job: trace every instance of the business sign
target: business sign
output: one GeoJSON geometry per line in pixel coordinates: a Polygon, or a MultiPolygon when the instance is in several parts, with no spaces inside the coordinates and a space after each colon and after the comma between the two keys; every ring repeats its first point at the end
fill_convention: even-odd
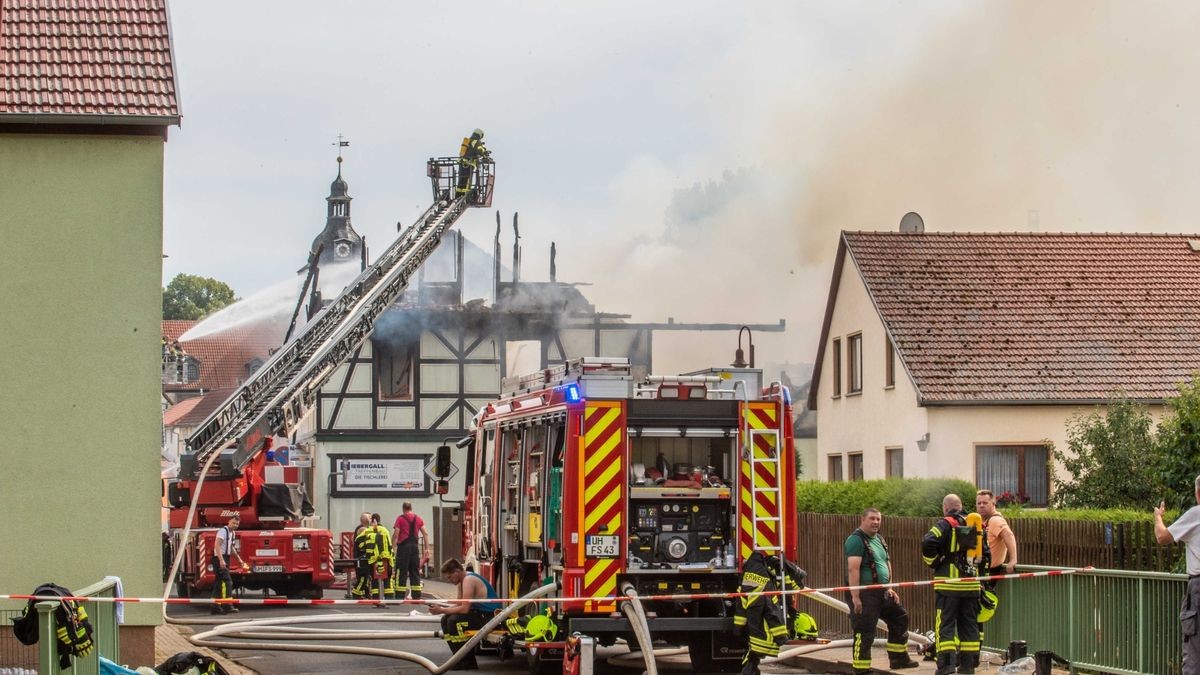
{"type": "Polygon", "coordinates": [[[333,471],[331,491],[332,496],[427,496],[430,492],[430,485],[424,470],[431,455],[382,455],[360,454],[356,455],[330,455],[333,471]]]}

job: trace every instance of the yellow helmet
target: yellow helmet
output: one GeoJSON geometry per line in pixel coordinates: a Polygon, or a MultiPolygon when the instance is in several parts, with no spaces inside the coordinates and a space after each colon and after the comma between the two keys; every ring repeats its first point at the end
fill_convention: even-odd
{"type": "Polygon", "coordinates": [[[977,619],[979,623],[985,623],[993,617],[998,605],[998,597],[993,591],[984,589],[980,601],[980,610],[977,619]]]}
{"type": "Polygon", "coordinates": [[[553,641],[557,635],[557,626],[551,618],[551,617],[545,614],[540,614],[531,618],[525,628],[525,639],[528,641],[553,641]]]}
{"type": "Polygon", "coordinates": [[[818,636],[818,627],[814,617],[806,613],[800,613],[795,616],[793,625],[796,637],[800,639],[811,640],[816,640],[818,636]]]}

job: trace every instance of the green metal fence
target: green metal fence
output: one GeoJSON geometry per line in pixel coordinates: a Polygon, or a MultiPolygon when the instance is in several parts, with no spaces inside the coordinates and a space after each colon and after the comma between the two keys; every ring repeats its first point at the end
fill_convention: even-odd
{"type": "MultiPolygon", "coordinates": [[[[1004,650],[1011,640],[1026,640],[1030,654],[1042,650],[1052,650],[1072,662],[1072,671],[1130,674],[1148,673],[1167,675],[1181,673],[1182,646],[1178,615],[1187,584],[1187,575],[1114,570],[1090,570],[1069,575],[1033,578],[998,584],[1000,605],[994,619],[986,625],[984,648],[1004,650]]],[[[1042,571],[1062,568],[1022,565],[1019,571],[1042,571]]]]}
{"type": "MultiPolygon", "coordinates": [[[[50,601],[36,603],[36,607],[39,614],[38,669],[39,675],[58,675],[65,672],[74,675],[98,675],[100,655],[117,662],[119,653],[119,628],[116,616],[116,604],[111,602],[84,603],[84,607],[93,626],[94,649],[89,655],[73,659],[74,667],[68,671],[60,668],[56,647],[54,611],[61,603],[50,601]]],[[[97,597],[116,597],[116,580],[108,579],[75,591],[76,596],[97,597]]]]}

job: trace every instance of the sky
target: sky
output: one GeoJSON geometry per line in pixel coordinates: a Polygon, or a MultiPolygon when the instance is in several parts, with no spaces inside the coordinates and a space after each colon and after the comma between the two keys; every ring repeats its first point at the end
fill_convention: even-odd
{"type": "MultiPolygon", "coordinates": [[[[1184,3],[1034,2],[641,2],[567,3],[542,1],[446,3],[175,0],[170,9],[183,119],[166,144],[163,283],[181,272],[218,278],[245,297],[295,275],[323,224],[339,133],[349,140],[342,172],[351,189],[353,224],[377,253],[430,203],[425,158],[454,154],[463,135],[480,126],[498,164],[494,208],[503,214],[505,258],[510,255],[512,212],[520,212],[524,279],[547,280],[549,242],[557,242],[558,280],[593,283],[582,289],[601,311],[629,313],[638,321],[773,323],[785,318],[787,332],[754,336],[760,361],[812,362],[841,230],[895,230],[904,212],[919,211],[929,231],[1126,231],[1197,232],[1200,167],[1200,53],[1192,42],[1200,6],[1184,3]]],[[[655,339],[660,372],[709,366],[732,357],[735,336],[682,334],[655,339]]],[[[477,208],[458,221],[466,236],[490,251],[496,213],[477,208]]]]}

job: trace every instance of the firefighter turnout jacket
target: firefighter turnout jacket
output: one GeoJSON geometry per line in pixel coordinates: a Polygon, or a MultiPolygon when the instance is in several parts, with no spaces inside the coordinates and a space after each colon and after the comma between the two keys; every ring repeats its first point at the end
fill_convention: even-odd
{"type": "Polygon", "coordinates": [[[934,588],[935,592],[953,595],[979,597],[982,585],[977,580],[961,581],[962,577],[974,577],[978,570],[968,559],[967,552],[974,544],[979,532],[975,528],[967,526],[963,515],[956,511],[938,520],[925,535],[922,542],[922,552],[923,562],[934,570],[935,583],[934,588]]]}
{"type": "Polygon", "coordinates": [[[768,557],[756,550],[744,563],[740,592],[747,594],[739,599],[735,609],[734,625],[737,630],[745,630],[748,640],[749,652],[762,656],[777,656],[782,644],[787,641],[789,630],[784,617],[782,596],[763,594],[780,591],[781,575],[786,590],[798,590],[803,588],[806,574],[792,563],[783,562],[784,574],[780,573],[780,559],[775,556],[768,557]]]}

